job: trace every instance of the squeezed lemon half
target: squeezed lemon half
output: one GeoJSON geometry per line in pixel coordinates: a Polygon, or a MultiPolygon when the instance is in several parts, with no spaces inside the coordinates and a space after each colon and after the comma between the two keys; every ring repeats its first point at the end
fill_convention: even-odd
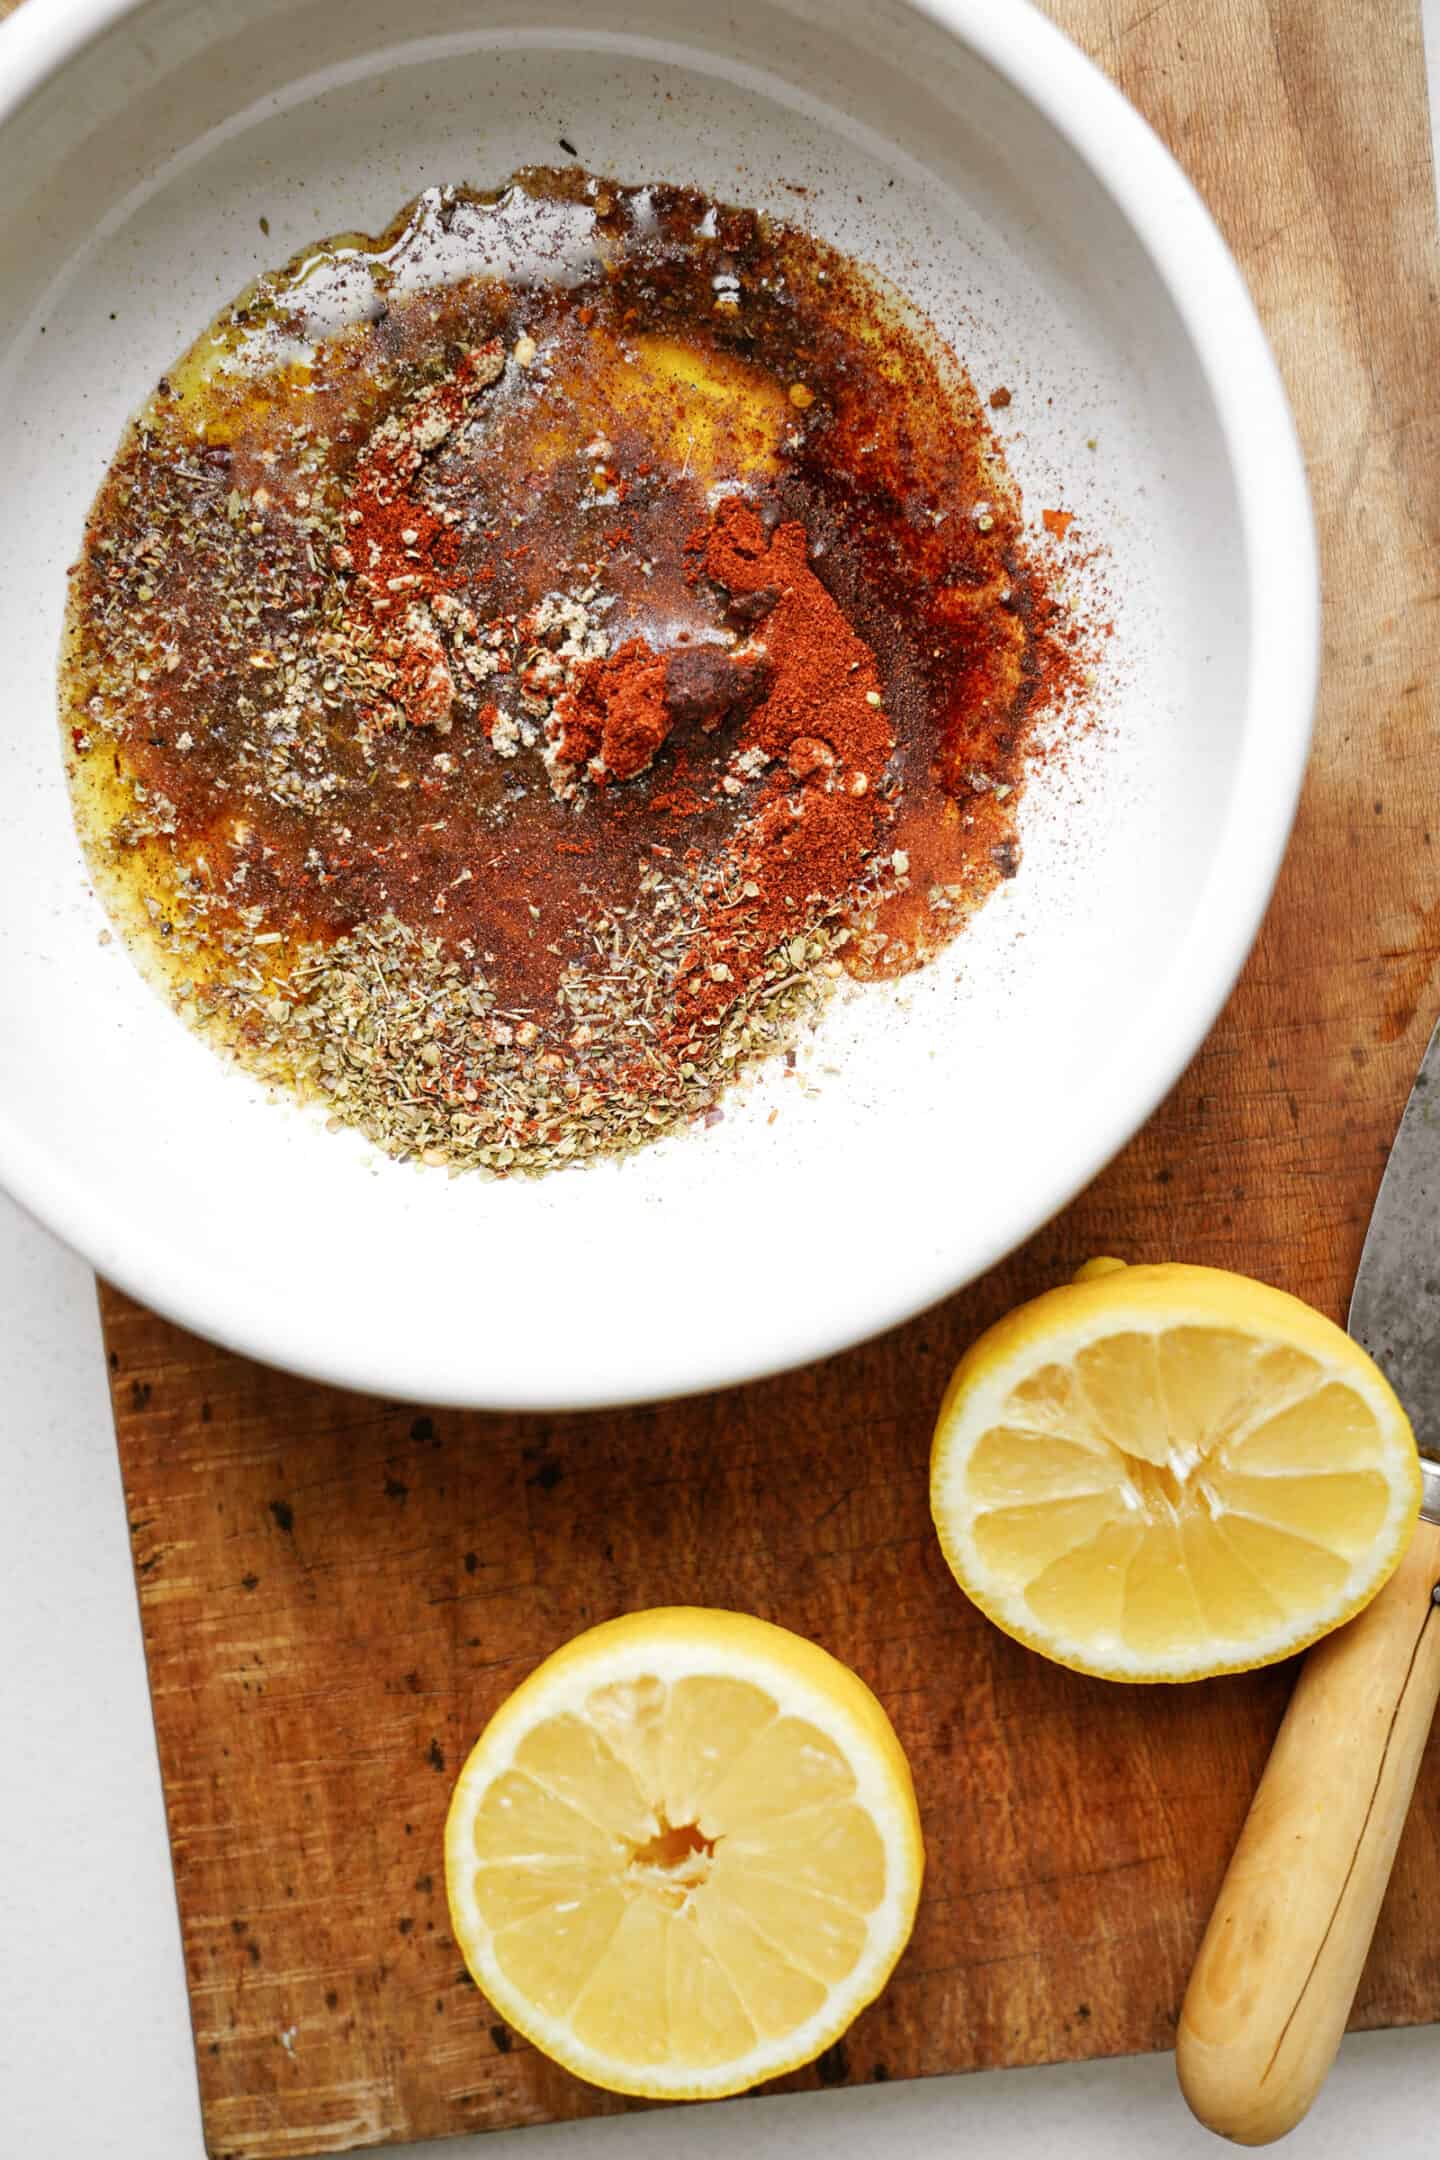
{"type": "Polygon", "coordinates": [[[1073,1282],[1018,1308],[976,1341],[955,1372],[940,1409],[931,1459],[932,1510],[946,1558],[963,1590],[1003,1629],[1046,1656],[1090,1674],[1135,1681],[1180,1681],[1266,1664],[1296,1651],[1356,1613],[1396,1567],[1415,1525],[1422,1489],[1417,1451],[1405,1412],[1375,1363],[1338,1327],[1293,1297],[1235,1273],[1174,1264],[1131,1267],[1095,1261],[1073,1282]]]}
{"type": "Polygon", "coordinates": [[[446,1880],[455,1935],[474,1979],[507,2021],[577,2075],[616,2091],[670,2099],[721,2096],[807,2062],[831,2044],[884,1985],[912,1928],[924,1864],[919,1824],[908,1764],[884,1711],[858,1677],[813,1643],[751,1616],[697,1608],[664,1608],[619,1618],[582,1634],[542,1664],[499,1708],[459,1775],[445,1828],[446,1880]]]}

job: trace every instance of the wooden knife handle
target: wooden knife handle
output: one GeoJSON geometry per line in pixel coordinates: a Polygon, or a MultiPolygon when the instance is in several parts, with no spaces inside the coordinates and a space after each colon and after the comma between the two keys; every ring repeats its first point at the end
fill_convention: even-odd
{"type": "Polygon", "coordinates": [[[1219,1893],[1184,2002],[1177,2035],[1177,2070],[1186,2101],[1202,2124],[1239,2144],[1258,2145],[1283,2136],[1306,2114],[1334,2060],[1367,1954],[1440,1690],[1440,1529],[1422,1521],[1396,1574],[1362,1614],[1310,1651],[1219,1893]]]}

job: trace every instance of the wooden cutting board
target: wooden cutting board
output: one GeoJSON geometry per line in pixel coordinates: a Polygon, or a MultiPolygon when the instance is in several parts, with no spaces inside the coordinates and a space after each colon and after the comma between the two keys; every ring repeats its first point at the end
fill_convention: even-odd
{"type": "MultiPolygon", "coordinates": [[[[1098,1250],[1244,1267],[1341,1314],[1386,1150],[1440,996],[1440,807],[1436,787],[1440,452],[1434,208],[1418,15],[1392,0],[1055,1],[1054,12],[1160,128],[1213,206],[1258,299],[1290,386],[1309,458],[1325,554],[1327,625],[1319,738],[1294,842],[1261,943],[1211,1040],[1147,1131],[1066,1214],[995,1274],[906,1329],[831,1363],[737,1393],[617,1414],[519,1419],[433,1413],[302,1384],[198,1342],[108,1288],[101,1293],[182,1924],[209,2150],[252,2160],[616,2110],[624,2104],[572,2079],[510,2035],[467,1978],[446,1925],[439,1835],[453,1771],[495,1705],[540,1656],[581,1627],[624,1609],[677,1599],[744,1607],[810,1633],[860,1670],[890,1709],[916,1771],[931,1867],[914,1941],[885,1997],[794,2088],[1167,2047],[1193,1950],[1287,1694],[1290,1671],[1154,1692],[1087,1683],[1028,1655],[990,1629],[953,1588],[929,1529],[924,1471],[932,1410],[955,1357],[986,1321],[1098,1250]]],[[[1364,2027],[1440,2018],[1440,1740],[1431,1749],[1354,2017],[1364,2027]]]]}

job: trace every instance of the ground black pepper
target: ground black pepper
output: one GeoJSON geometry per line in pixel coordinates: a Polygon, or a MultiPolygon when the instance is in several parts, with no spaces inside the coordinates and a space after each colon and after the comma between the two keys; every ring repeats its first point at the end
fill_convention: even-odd
{"type": "Polygon", "coordinates": [[[74,584],[61,699],[78,817],[111,910],[189,1020],[396,1153],[455,1168],[532,1169],[637,1144],[712,1105],[736,1070],[785,1043],[842,976],[902,973],[946,940],[996,881],[1018,868],[1014,807],[1039,717],[1059,711],[1080,680],[1071,636],[1031,558],[997,444],[964,371],[892,293],[811,237],[680,188],[626,188],[573,169],[525,174],[496,196],[432,189],[379,239],[321,248],[243,295],[171,371],[130,431],[98,496],[74,584]]]}

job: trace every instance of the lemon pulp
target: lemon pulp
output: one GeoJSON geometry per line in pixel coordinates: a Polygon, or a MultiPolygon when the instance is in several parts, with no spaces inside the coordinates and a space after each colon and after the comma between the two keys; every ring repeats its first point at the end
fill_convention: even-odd
{"type": "Polygon", "coordinates": [[[819,2054],[882,1986],[911,1930],[922,1865],[918,1820],[906,1761],[884,1713],[856,1676],[803,1638],[743,1615],[677,1608],[630,1616],[584,1634],[541,1667],[497,1713],[460,1775],[446,1830],[447,1881],[457,1937],[476,1981],[515,2026],[578,2074],[621,2091],[682,2098],[736,2090],[819,2054]]]}
{"type": "Polygon", "coordinates": [[[1173,1266],[1087,1269],[1080,1280],[1019,1309],[978,1341],[957,1370],[938,1418],[932,1464],[932,1508],[946,1556],[963,1589],[1002,1627],[1046,1654],[1087,1671],[1130,1679],[1184,1679],[1274,1661],[1337,1625],[1369,1600],[1399,1561],[1419,1510],[1419,1463],[1406,1415],[1376,1366],[1339,1328],[1285,1293],[1220,1270],[1173,1266]]]}

